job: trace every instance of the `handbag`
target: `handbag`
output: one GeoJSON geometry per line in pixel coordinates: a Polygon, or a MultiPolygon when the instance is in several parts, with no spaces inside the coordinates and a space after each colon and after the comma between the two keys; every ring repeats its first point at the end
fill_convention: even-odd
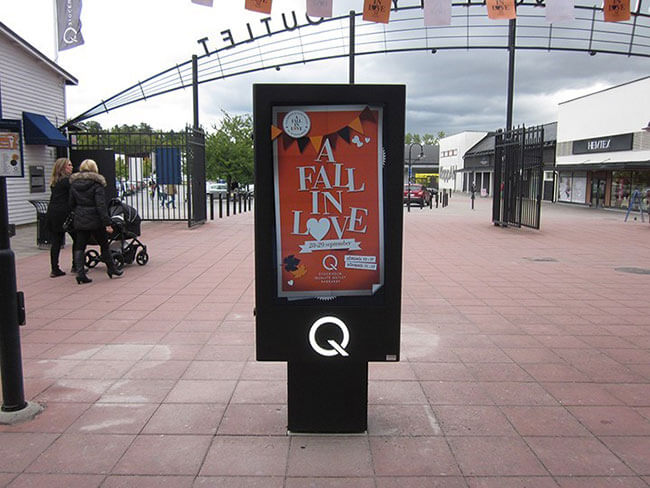
{"type": "Polygon", "coordinates": [[[74,218],[74,213],[72,210],[67,216],[62,225],[63,230],[66,232],[70,232],[74,230],[74,224],[73,226],[74,218]]]}

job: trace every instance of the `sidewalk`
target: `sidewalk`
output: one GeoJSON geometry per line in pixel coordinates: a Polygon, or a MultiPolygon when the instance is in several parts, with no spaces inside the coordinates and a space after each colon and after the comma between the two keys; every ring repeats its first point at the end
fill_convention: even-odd
{"type": "MultiPolygon", "coordinates": [[[[474,212],[467,197],[454,195],[446,209],[413,209],[405,215],[404,277],[402,321],[402,362],[370,364],[368,434],[360,436],[286,436],[286,364],[254,362],[254,298],[253,213],[238,214],[189,231],[185,223],[144,223],[142,239],[151,257],[147,266],[129,265],[122,278],[110,280],[101,265],[90,272],[93,284],[78,287],[72,276],[49,279],[49,254],[11,240],[17,257],[18,289],[25,291],[28,320],[22,334],[26,397],[47,407],[35,420],[14,426],[0,426],[0,487],[195,487],[514,488],[650,487],[650,273],[650,233],[649,222],[623,222],[623,214],[557,205],[544,205],[541,230],[500,228],[490,224],[491,200],[477,198],[474,212]]],[[[60,260],[69,270],[69,245],[60,260]]]]}

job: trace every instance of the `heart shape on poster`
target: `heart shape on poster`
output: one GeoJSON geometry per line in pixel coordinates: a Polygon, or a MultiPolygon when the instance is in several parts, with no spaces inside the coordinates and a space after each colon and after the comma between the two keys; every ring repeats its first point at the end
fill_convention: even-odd
{"type": "Polygon", "coordinates": [[[368,137],[366,137],[365,140],[366,143],[369,143],[370,142],[370,138],[368,137]]]}
{"type": "Polygon", "coordinates": [[[289,286],[293,286],[294,282],[294,280],[290,280],[287,282],[289,286]]]}
{"type": "Polygon", "coordinates": [[[307,220],[306,225],[308,231],[311,236],[319,242],[328,232],[330,227],[330,220],[324,217],[318,220],[315,218],[311,218],[307,220]]]}

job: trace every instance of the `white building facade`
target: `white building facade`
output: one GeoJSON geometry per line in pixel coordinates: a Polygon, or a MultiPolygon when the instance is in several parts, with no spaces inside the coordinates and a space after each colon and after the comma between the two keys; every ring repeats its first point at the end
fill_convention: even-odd
{"type": "Polygon", "coordinates": [[[50,200],[49,181],[53,164],[57,157],[57,148],[63,148],[65,137],[55,129],[66,121],[66,100],[65,95],[66,85],[77,85],[77,80],[0,22],[0,118],[5,119],[20,120],[23,127],[22,139],[24,174],[23,178],[7,178],[9,222],[15,224],[31,223],[36,221],[36,209],[28,200],[50,200]]]}
{"type": "Polygon", "coordinates": [[[556,168],[559,178],[557,201],[589,205],[595,207],[628,208],[632,204],[636,209],[640,199],[645,198],[650,187],[650,76],[564,102],[559,104],[556,155],[556,168]]]}
{"type": "Polygon", "coordinates": [[[464,163],[464,157],[465,153],[487,135],[487,132],[481,132],[467,131],[440,139],[439,144],[439,189],[450,191],[463,191],[464,163]]]}

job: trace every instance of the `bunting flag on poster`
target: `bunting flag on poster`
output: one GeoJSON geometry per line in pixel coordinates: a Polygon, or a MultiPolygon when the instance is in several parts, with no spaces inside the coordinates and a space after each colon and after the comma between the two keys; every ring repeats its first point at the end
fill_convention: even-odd
{"type": "Polygon", "coordinates": [[[574,20],[575,17],[574,12],[574,0],[546,0],[545,20],[550,23],[555,23],[574,20]]]}
{"type": "Polygon", "coordinates": [[[434,26],[451,25],[451,0],[424,0],[424,26],[434,26]]]}
{"type": "Polygon", "coordinates": [[[630,0],[604,0],[604,4],[603,9],[605,22],[615,22],[626,21],[630,19],[630,0]]]}
{"type": "Polygon", "coordinates": [[[245,9],[261,13],[271,14],[272,0],[245,0],[245,9]]]}
{"type": "Polygon", "coordinates": [[[57,24],[57,31],[58,51],[69,49],[85,44],[81,31],[81,20],[80,20],[82,5],[82,0],[56,0],[57,24]]]}
{"type": "Polygon", "coordinates": [[[487,0],[488,17],[493,20],[514,19],[516,18],[515,0],[487,0]]]}
{"type": "Polygon", "coordinates": [[[306,8],[306,12],[308,16],[313,17],[332,17],[332,0],[307,0],[306,8]]]}
{"type": "Polygon", "coordinates": [[[389,23],[391,0],[364,0],[363,15],[363,20],[380,23],[389,23]]]}
{"type": "Polygon", "coordinates": [[[213,0],[191,0],[193,4],[194,3],[200,5],[211,7],[213,6],[213,0]]]}

